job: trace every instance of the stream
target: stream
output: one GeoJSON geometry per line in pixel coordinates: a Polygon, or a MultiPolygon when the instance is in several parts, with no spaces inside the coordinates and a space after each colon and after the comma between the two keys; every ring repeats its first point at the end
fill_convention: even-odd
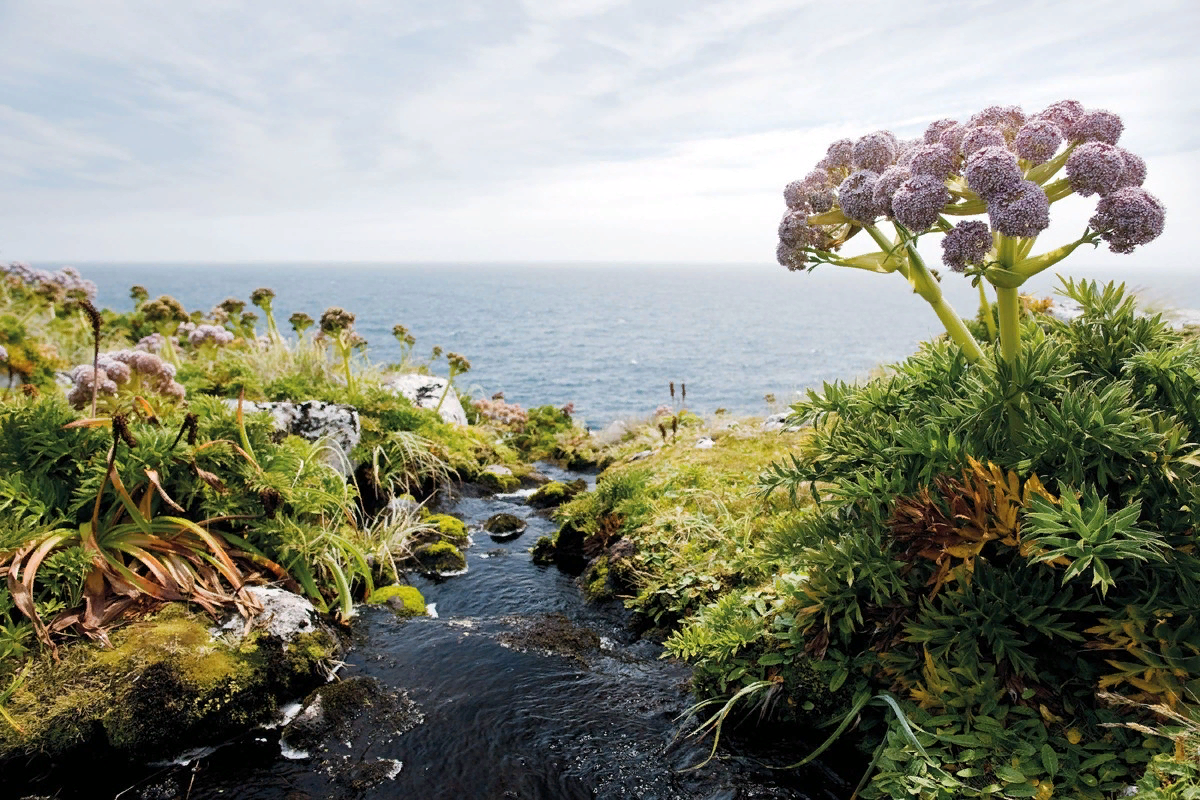
{"type": "MultiPolygon", "coordinates": [[[[471,529],[467,573],[440,580],[411,577],[438,616],[402,619],[386,607],[361,607],[340,679],[371,678],[387,690],[402,693],[419,722],[406,731],[357,729],[319,758],[281,746],[278,730],[257,730],[187,763],[160,767],[117,795],[132,800],[231,798],[291,800],[368,797],[373,798],[571,800],[575,798],[632,798],[636,800],[736,800],[755,798],[843,798],[849,794],[845,780],[822,764],[792,771],[772,770],[759,762],[794,762],[818,742],[785,741],[762,732],[725,731],[718,756],[699,769],[688,770],[708,758],[712,740],[687,737],[698,723],[684,714],[692,703],[686,665],[661,658],[661,644],[641,637],[629,627],[629,613],[617,602],[588,605],[573,577],[552,566],[534,565],[528,551],[538,537],[555,531],[554,522],[526,505],[519,494],[460,498],[444,510],[463,519],[471,529]],[[497,543],[480,527],[487,518],[503,511],[529,520],[525,533],[510,541],[497,543]]],[[[539,468],[553,480],[595,479],[540,463],[539,468]]],[[[67,789],[57,797],[76,796],[67,789]]]]}

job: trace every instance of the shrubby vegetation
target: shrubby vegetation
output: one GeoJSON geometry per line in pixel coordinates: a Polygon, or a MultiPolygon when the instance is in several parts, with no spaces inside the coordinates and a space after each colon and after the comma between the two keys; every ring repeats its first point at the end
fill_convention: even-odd
{"type": "MultiPolygon", "coordinates": [[[[132,312],[97,311],[92,304],[96,288],[72,270],[47,273],[12,264],[0,276],[0,354],[11,378],[0,407],[0,577],[0,691],[28,659],[81,636],[106,642],[114,626],[163,602],[183,601],[214,614],[231,608],[251,613],[255,601],[240,590],[246,583],[281,582],[344,620],[379,587],[402,582],[405,570],[460,564],[467,541],[461,522],[427,511],[438,494],[460,481],[476,480],[495,464],[524,475],[523,455],[550,456],[556,438],[578,436],[568,414],[538,408],[517,427],[478,419],[472,427],[448,424],[433,410],[418,408],[384,384],[390,371],[428,371],[429,366],[409,359],[385,369],[370,362],[350,312],[329,308],[318,323],[302,314],[290,315],[294,333],[286,337],[275,322],[274,292],[259,288],[250,298],[265,320],[265,333],[244,301],[229,297],[211,310],[188,312],[177,300],[134,287],[132,312]],[[280,400],[344,403],[358,410],[362,434],[351,452],[342,452],[332,439],[310,441],[276,431],[270,414],[248,410],[247,402],[280,400]],[[348,481],[337,469],[357,465],[348,481]]],[[[452,377],[470,368],[464,357],[452,356],[452,377]]]]}
{"type": "MultiPolygon", "coordinates": [[[[1200,351],[1190,336],[1171,330],[1160,318],[1140,316],[1120,287],[1068,282],[1065,291],[1085,309],[1070,325],[1029,313],[1022,323],[1023,351],[1016,371],[1000,359],[971,365],[950,340],[935,341],[887,374],[860,385],[829,384],[795,407],[794,424],[812,423],[794,434],[748,434],[713,423],[714,448],[695,450],[695,435],[602,475],[596,490],[562,507],[558,548],[573,538],[580,543],[590,592],[597,567],[626,604],[669,632],[668,650],[694,664],[696,690],[741,714],[753,708],[858,741],[873,760],[861,797],[1108,797],[1131,785],[1173,785],[1157,797],[1183,797],[1197,789],[1196,709],[1200,700],[1200,561],[1195,552],[1195,513],[1200,493],[1194,431],[1200,430],[1200,351]]],[[[618,458],[653,440],[653,428],[618,451],[618,458]]]]}

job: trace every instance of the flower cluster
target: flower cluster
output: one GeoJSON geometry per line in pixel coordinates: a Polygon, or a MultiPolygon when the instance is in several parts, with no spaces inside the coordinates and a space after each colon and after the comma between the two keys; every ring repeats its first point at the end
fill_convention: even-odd
{"type": "Polygon", "coordinates": [[[320,319],[320,328],[322,333],[328,336],[334,336],[352,327],[356,318],[354,314],[339,307],[330,307],[324,311],[320,319]]]}
{"type": "Polygon", "coordinates": [[[314,324],[314,320],[307,314],[303,312],[294,312],[290,316],[288,321],[297,335],[301,335],[310,327],[314,324]]]}
{"type": "Polygon", "coordinates": [[[528,413],[518,404],[505,402],[502,394],[491,399],[482,399],[474,401],[473,405],[480,415],[492,423],[504,426],[521,427],[528,422],[528,413]]]}
{"type": "Polygon", "coordinates": [[[13,262],[6,265],[0,265],[0,274],[29,288],[55,302],[61,302],[69,300],[85,300],[90,302],[95,299],[97,291],[96,283],[82,277],[78,270],[73,267],[67,266],[53,272],[47,270],[35,269],[23,262],[13,262]]]}
{"type": "Polygon", "coordinates": [[[140,312],[145,319],[152,324],[162,326],[175,322],[187,322],[190,318],[184,306],[176,299],[168,295],[161,295],[153,301],[144,303],[140,308],[140,312]]]}
{"type": "Polygon", "coordinates": [[[231,343],[235,337],[233,333],[222,326],[210,324],[188,322],[180,324],[177,335],[181,337],[185,335],[190,346],[194,348],[199,348],[205,345],[222,346],[231,343]]]}
{"type": "MultiPolygon", "coordinates": [[[[1035,238],[1050,225],[1050,204],[1071,194],[1101,197],[1091,228],[1115,252],[1127,252],[1158,237],[1163,228],[1163,204],[1142,189],[1147,167],[1139,156],[1117,145],[1124,127],[1120,117],[1106,110],[1088,110],[1076,101],[1066,99],[1029,116],[1016,106],[990,106],[962,121],[943,118],[929,124],[920,140],[902,141],[889,131],[874,131],[856,140],[844,139],[834,142],[809,174],[784,188],[787,210],[779,226],[778,261],[790,270],[806,269],[821,261],[838,262],[829,256],[855,231],[886,218],[904,227],[906,235],[935,230],[948,233],[953,227],[944,216],[987,214],[986,232],[1016,239],[1035,238]],[[1053,180],[1065,166],[1065,179],[1053,180]]],[[[945,263],[955,269],[984,261],[977,251],[983,235],[979,226],[971,226],[971,248],[951,237],[946,247],[945,263]]]]}
{"type": "Polygon", "coordinates": [[[452,374],[462,374],[468,372],[471,368],[470,362],[463,356],[457,353],[449,352],[446,355],[452,374]]]}
{"type": "Polygon", "coordinates": [[[155,354],[140,350],[123,350],[110,353],[100,354],[96,368],[89,364],[77,366],[69,374],[72,384],[67,394],[67,400],[75,409],[81,409],[91,403],[94,386],[97,396],[104,398],[112,398],[122,394],[137,395],[156,394],[168,399],[178,401],[183,399],[186,393],[185,387],[175,380],[176,368],[155,354]]]}

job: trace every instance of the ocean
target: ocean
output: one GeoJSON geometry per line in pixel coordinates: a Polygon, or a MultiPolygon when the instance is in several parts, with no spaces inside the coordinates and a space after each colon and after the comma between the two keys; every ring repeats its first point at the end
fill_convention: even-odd
{"type": "MultiPolygon", "coordinates": [[[[267,285],[277,293],[273,308],[283,331],[293,310],[317,317],[325,307],[339,305],[357,314],[356,328],[368,340],[373,361],[396,361],[401,351],[390,330],[395,323],[405,324],[418,339],[413,353],[426,358],[434,344],[468,357],[473,369],[455,382],[478,397],[503,391],[508,401],[530,406],[575,404],[576,416],[594,427],[622,417],[644,415],[670,400],[668,383],[686,384],[688,407],[698,412],[769,413],[766,397],[773,394],[779,411],[801,391],[830,380],[863,378],[878,366],[905,358],[923,340],[943,331],[931,309],[899,277],[832,268],[797,274],[769,265],[494,264],[76,264],[85,276],[99,284],[99,304],[115,309],[130,309],[129,286],[142,283],[154,295],[170,293],[190,309],[211,307],[230,295],[245,299],[254,288],[267,285]]],[[[1179,308],[1200,308],[1200,277],[1179,270],[1120,272],[1076,269],[1072,276],[1127,281],[1152,301],[1179,308]]],[[[973,315],[979,302],[967,279],[951,274],[944,277],[942,288],[960,315],[973,315]]],[[[1034,294],[1049,294],[1057,279],[1045,274],[1026,285],[1034,294]]],[[[444,358],[433,369],[445,374],[444,358]]]]}

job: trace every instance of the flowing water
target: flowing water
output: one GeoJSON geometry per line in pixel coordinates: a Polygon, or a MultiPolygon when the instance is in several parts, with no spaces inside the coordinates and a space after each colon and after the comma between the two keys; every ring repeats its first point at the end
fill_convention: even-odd
{"type": "MultiPolygon", "coordinates": [[[[570,800],[574,798],[629,798],[639,800],[774,798],[835,798],[848,796],[847,784],[831,769],[818,765],[799,771],[772,770],[761,761],[794,762],[816,743],[773,738],[739,739],[739,731],[725,732],[732,745],[701,769],[688,770],[706,759],[712,742],[687,737],[698,722],[684,713],[694,701],[687,690],[688,667],[663,658],[660,644],[637,636],[620,604],[587,605],[573,577],[553,567],[535,565],[527,551],[537,538],[554,530],[554,522],[525,505],[520,495],[460,498],[449,510],[471,526],[473,543],[467,550],[468,572],[442,580],[413,579],[439,616],[403,620],[386,608],[363,608],[341,678],[374,677],[384,688],[405,691],[424,721],[399,736],[386,729],[337,745],[336,770],[327,758],[286,758],[277,731],[259,730],[188,764],[162,768],[136,781],[126,780],[122,797],[144,800],[231,798],[274,800],[369,797],[373,798],[570,800]],[[529,527],[515,540],[496,543],[479,525],[499,511],[527,518],[529,527]],[[527,634],[544,626],[569,632],[571,645],[563,647],[527,634]],[[389,767],[381,780],[372,766],[389,767]]],[[[94,784],[85,791],[60,784],[58,797],[97,796],[94,784]]],[[[539,465],[553,479],[594,478],[539,465]]]]}

